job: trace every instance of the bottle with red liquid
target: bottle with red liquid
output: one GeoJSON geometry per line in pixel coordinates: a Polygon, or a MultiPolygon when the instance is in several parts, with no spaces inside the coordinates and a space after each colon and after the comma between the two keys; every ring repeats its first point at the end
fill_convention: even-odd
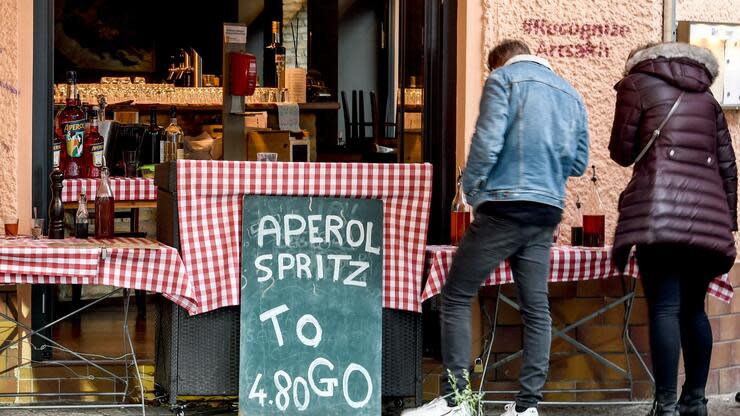
{"type": "Polygon", "coordinates": [[[85,176],[84,167],[84,142],[86,117],[77,100],[76,75],[76,71],[67,71],[67,92],[66,105],[57,115],[55,119],[55,133],[61,143],[61,147],[59,165],[64,175],[64,179],[73,179],[85,176]]]}
{"type": "Polygon", "coordinates": [[[583,246],[588,247],[603,247],[605,243],[605,213],[601,199],[598,190],[598,178],[595,170],[595,166],[592,166],[592,176],[591,180],[592,184],[589,194],[584,207],[583,220],[583,246]]]}
{"type": "Polygon", "coordinates": [[[470,208],[466,202],[462,184],[462,170],[460,167],[457,182],[456,193],[452,203],[451,212],[451,245],[458,245],[465,233],[470,222],[471,215],[470,208]]]}
{"type": "Polygon", "coordinates": [[[114,198],[110,184],[108,169],[104,161],[100,174],[100,178],[98,181],[95,202],[95,238],[112,238],[114,231],[114,198]]]}
{"type": "Polygon", "coordinates": [[[99,178],[100,176],[102,165],[103,165],[104,141],[103,137],[99,134],[98,117],[98,107],[95,105],[90,113],[91,117],[89,132],[84,144],[85,165],[86,177],[91,178],[99,178]]]}
{"type": "Polygon", "coordinates": [[[75,238],[80,239],[88,239],[88,234],[89,216],[87,208],[87,202],[86,195],[83,188],[78,201],[78,208],[75,217],[75,238]]]}
{"type": "Polygon", "coordinates": [[[582,209],[582,204],[579,197],[577,197],[576,206],[576,211],[574,217],[574,222],[571,227],[571,246],[583,246],[583,226],[582,209]]]}

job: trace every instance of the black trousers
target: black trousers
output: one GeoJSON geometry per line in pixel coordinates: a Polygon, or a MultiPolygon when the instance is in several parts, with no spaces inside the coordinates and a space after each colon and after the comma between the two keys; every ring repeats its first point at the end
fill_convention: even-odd
{"type": "Polygon", "coordinates": [[[708,286],[714,276],[708,274],[702,267],[714,260],[713,255],[683,246],[639,246],[637,250],[637,259],[649,312],[650,340],[652,364],[656,385],[656,398],[659,403],[675,403],[677,399],[677,386],[679,355],[683,349],[684,363],[686,378],[683,388],[684,393],[690,391],[703,397],[708,376],[713,342],[711,328],[705,310],[705,302],[708,286]]]}

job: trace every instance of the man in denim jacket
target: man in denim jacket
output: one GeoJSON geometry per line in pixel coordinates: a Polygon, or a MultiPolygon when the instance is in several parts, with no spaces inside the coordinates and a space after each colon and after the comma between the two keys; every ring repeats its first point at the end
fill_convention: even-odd
{"type": "MultiPolygon", "coordinates": [[[[507,258],[510,262],[518,292],[524,329],[524,355],[519,379],[521,388],[514,403],[507,405],[502,416],[538,416],[537,407],[547,375],[551,340],[551,324],[547,285],[550,251],[555,228],[561,219],[565,196],[565,184],[570,176],[582,176],[587,166],[589,146],[587,113],[581,97],[571,85],[555,73],[545,59],[530,55],[527,45],[520,41],[509,40],[501,43],[489,54],[489,66],[493,71],[486,81],[477,122],[463,179],[463,185],[468,201],[475,209],[475,219],[461,242],[442,293],[441,336],[443,364],[456,378],[458,388],[464,387],[463,370],[470,368],[471,341],[470,310],[472,300],[491,271],[507,258]]],[[[453,404],[450,395],[403,414],[421,416],[452,415],[471,415],[471,409],[453,404]]],[[[451,393],[449,383],[445,383],[445,393],[451,393]]]]}

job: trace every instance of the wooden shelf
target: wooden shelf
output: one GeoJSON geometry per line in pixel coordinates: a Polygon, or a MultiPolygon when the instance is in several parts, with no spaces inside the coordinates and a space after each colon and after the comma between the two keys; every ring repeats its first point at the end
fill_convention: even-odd
{"type": "MultiPolygon", "coordinates": [[[[156,107],[157,111],[162,112],[170,111],[172,104],[136,104],[132,105],[113,105],[106,107],[106,111],[137,111],[144,114],[152,107],[156,107]]],[[[309,103],[300,103],[298,104],[301,111],[335,111],[340,109],[339,103],[335,102],[313,102],[309,103]]],[[[176,105],[178,113],[183,112],[221,112],[223,108],[221,105],[176,105]]],[[[258,111],[276,111],[278,106],[274,103],[252,103],[245,105],[245,111],[249,112],[258,111]]],[[[237,115],[243,113],[233,113],[237,115]]]]}
{"type": "MultiPolygon", "coordinates": [[[[131,105],[111,105],[106,107],[106,111],[137,111],[141,113],[147,113],[151,107],[156,107],[158,112],[168,112],[172,105],[170,104],[135,104],[131,105]]],[[[176,105],[177,112],[222,112],[222,106],[220,105],[176,105]]]]}
{"type": "MultiPolygon", "coordinates": [[[[309,103],[299,103],[298,105],[301,111],[313,111],[332,110],[334,111],[339,110],[340,107],[338,102],[313,102],[309,103]]],[[[258,111],[277,110],[277,104],[273,103],[253,103],[251,104],[245,104],[245,111],[258,111]]]]}

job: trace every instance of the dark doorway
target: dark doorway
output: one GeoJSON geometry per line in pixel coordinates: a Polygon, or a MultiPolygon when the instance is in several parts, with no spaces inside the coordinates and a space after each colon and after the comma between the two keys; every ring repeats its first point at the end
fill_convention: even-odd
{"type": "MultiPolygon", "coordinates": [[[[443,1],[427,2],[424,34],[425,90],[434,92],[424,96],[424,159],[434,166],[433,189],[428,236],[427,240],[428,244],[450,244],[450,209],[455,190],[456,148],[456,106],[457,0],[443,1]]],[[[438,304],[435,298],[423,304],[423,356],[440,358],[440,341],[438,304]]]]}

